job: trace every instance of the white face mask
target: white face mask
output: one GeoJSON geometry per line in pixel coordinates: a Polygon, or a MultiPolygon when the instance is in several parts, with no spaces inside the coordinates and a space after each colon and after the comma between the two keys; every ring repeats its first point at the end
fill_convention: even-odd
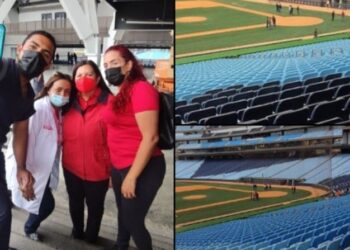
{"type": "Polygon", "coordinates": [[[57,107],[61,107],[65,105],[69,102],[69,97],[66,97],[59,95],[54,94],[49,96],[50,100],[50,101],[53,105],[57,107]]]}

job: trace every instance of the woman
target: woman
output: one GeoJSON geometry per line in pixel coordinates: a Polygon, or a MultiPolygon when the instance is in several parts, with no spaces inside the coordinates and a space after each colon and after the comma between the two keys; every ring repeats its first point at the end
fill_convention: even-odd
{"type": "Polygon", "coordinates": [[[92,61],[82,61],[76,65],[73,71],[73,77],[77,91],[77,95],[71,107],[65,116],[63,122],[63,155],[62,159],[65,179],[69,200],[69,205],[70,213],[73,225],[72,236],[77,239],[83,239],[94,244],[97,240],[103,213],[105,196],[108,189],[110,166],[110,162],[106,139],[105,125],[102,121],[101,114],[106,105],[108,97],[110,93],[108,88],[105,84],[97,65],[92,61]],[[84,230],[84,202],[86,202],[88,211],[88,217],[85,233],[84,230]]]}
{"type": "Polygon", "coordinates": [[[127,249],[131,235],[138,249],[152,249],[152,241],[144,222],[146,215],[164,178],[165,172],[165,162],[163,154],[157,146],[158,138],[158,129],[159,96],[157,90],[147,82],[140,66],[132,53],[124,45],[116,45],[108,48],[104,55],[104,63],[106,78],[110,84],[119,87],[119,94],[111,99],[103,115],[107,125],[107,138],[113,167],[111,173],[118,211],[118,237],[114,249],[127,249]]]}
{"type": "Polygon", "coordinates": [[[24,227],[25,234],[32,240],[39,241],[41,237],[38,235],[37,230],[42,222],[51,214],[55,206],[54,198],[50,189],[56,189],[58,185],[59,175],[59,162],[61,150],[62,135],[61,120],[62,120],[61,111],[62,107],[67,106],[70,98],[70,94],[73,87],[73,83],[70,76],[57,72],[48,80],[43,89],[39,94],[34,104],[36,112],[29,120],[29,134],[26,164],[27,168],[32,174],[35,180],[34,191],[36,199],[29,201],[23,198],[16,179],[17,169],[12,147],[9,147],[6,155],[7,179],[9,184],[9,188],[12,192],[12,200],[15,205],[26,210],[30,213],[24,227]]]}

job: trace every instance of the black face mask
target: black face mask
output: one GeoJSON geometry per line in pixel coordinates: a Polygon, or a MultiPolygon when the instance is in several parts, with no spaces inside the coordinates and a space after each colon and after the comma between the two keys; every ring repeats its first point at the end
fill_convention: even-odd
{"type": "Polygon", "coordinates": [[[18,63],[20,70],[26,77],[29,80],[40,75],[44,70],[44,69],[47,65],[47,64],[44,58],[41,53],[34,51],[29,50],[25,50],[22,57],[19,61],[18,63]]]}
{"type": "Polygon", "coordinates": [[[110,68],[106,70],[105,71],[106,78],[109,83],[110,84],[114,86],[120,86],[124,80],[125,76],[125,75],[121,73],[121,67],[113,67],[115,68],[110,68]]]}

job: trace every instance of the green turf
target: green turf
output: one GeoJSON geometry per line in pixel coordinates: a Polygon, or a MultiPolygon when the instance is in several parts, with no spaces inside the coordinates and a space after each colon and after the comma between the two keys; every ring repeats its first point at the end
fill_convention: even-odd
{"type": "MultiPolygon", "coordinates": [[[[287,196],[272,198],[263,198],[258,201],[253,201],[249,200],[218,206],[214,208],[204,208],[199,210],[188,212],[177,213],[176,220],[176,224],[183,223],[195,220],[204,219],[220,215],[237,212],[263,206],[272,205],[283,202],[290,201],[306,197],[310,194],[308,191],[298,190],[296,194],[292,194],[290,188],[286,187],[287,188],[272,188],[272,191],[283,191],[288,193],[287,196]]],[[[224,190],[202,190],[198,191],[186,192],[176,194],[176,209],[194,206],[217,202],[247,196],[247,193],[233,191],[221,192],[224,190]],[[209,191],[207,199],[194,201],[184,201],[181,197],[196,194],[205,194],[209,191]]],[[[241,214],[218,219],[209,222],[205,222],[195,225],[187,226],[179,229],[179,231],[186,230],[199,226],[208,225],[239,218],[243,218],[267,211],[271,211],[289,206],[306,202],[305,200],[300,202],[292,202],[286,205],[277,205],[271,208],[267,208],[252,212],[241,213],[241,214]]],[[[251,186],[246,186],[231,184],[217,184],[202,182],[185,183],[188,185],[207,185],[221,187],[237,188],[245,190],[252,190],[251,186]]],[[[180,186],[184,183],[182,181],[176,182],[176,186],[180,186]]],[[[263,191],[263,187],[258,187],[258,191],[263,191]]]]}
{"type": "MultiPolygon", "coordinates": [[[[278,27],[272,30],[268,30],[264,28],[219,34],[185,39],[177,39],[176,44],[176,54],[180,54],[192,52],[200,52],[200,51],[237,46],[262,42],[267,42],[284,39],[294,38],[313,34],[315,28],[318,28],[319,34],[337,31],[347,29],[350,27],[350,19],[348,16],[343,22],[339,15],[334,22],[331,21],[329,13],[318,12],[314,11],[307,11],[301,10],[301,15],[317,17],[324,19],[323,23],[318,25],[302,27],[278,27]]],[[[220,2],[231,3],[242,6],[261,11],[270,12],[271,14],[275,14],[275,7],[269,5],[245,2],[240,0],[220,0],[220,2]]],[[[181,32],[181,29],[177,28],[176,33],[181,32]]],[[[288,13],[284,12],[282,14],[286,15],[288,13]]]]}
{"type": "Polygon", "coordinates": [[[265,19],[264,17],[235,10],[222,7],[216,7],[214,8],[194,9],[190,9],[180,10],[176,12],[176,18],[184,17],[189,16],[203,16],[208,19],[204,22],[182,23],[177,23],[176,26],[177,31],[176,34],[178,35],[209,30],[213,30],[227,28],[250,25],[259,24],[263,23],[265,19]]]}

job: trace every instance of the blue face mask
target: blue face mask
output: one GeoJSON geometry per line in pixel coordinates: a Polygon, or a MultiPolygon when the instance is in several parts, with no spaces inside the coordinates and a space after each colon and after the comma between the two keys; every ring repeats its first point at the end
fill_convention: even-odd
{"type": "Polygon", "coordinates": [[[69,102],[69,97],[66,97],[59,95],[54,94],[49,96],[50,100],[50,101],[53,105],[57,107],[61,107],[65,105],[69,102]]]}

